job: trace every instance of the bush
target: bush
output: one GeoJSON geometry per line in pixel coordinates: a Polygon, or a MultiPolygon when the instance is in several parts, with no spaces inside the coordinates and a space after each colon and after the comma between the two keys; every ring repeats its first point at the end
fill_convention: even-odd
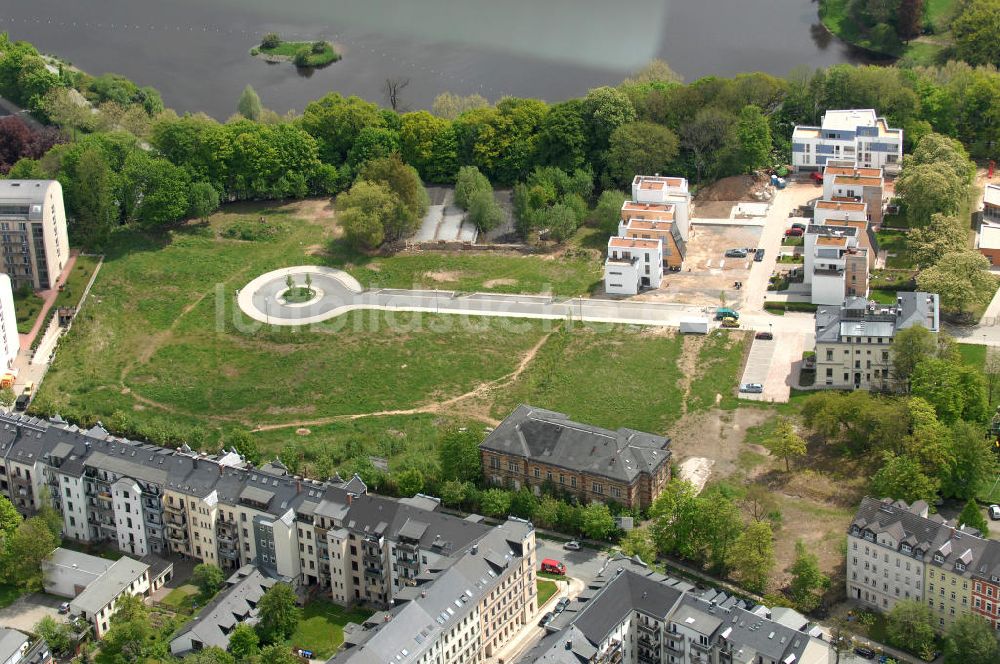
{"type": "Polygon", "coordinates": [[[307,48],[302,48],[296,52],[293,58],[293,62],[296,66],[300,67],[304,67],[309,66],[310,54],[310,50],[307,48]]]}
{"type": "Polygon", "coordinates": [[[785,312],[785,311],[814,313],[817,309],[817,305],[806,302],[775,302],[769,301],[764,303],[764,309],[768,311],[776,311],[785,312]]]}
{"type": "Polygon", "coordinates": [[[461,208],[468,210],[474,195],[485,190],[492,194],[493,189],[491,184],[487,177],[481,173],[477,167],[473,166],[463,166],[459,171],[456,180],[454,199],[456,205],[461,208]]]}
{"type": "Polygon", "coordinates": [[[281,40],[278,34],[273,32],[271,32],[264,35],[260,45],[262,49],[273,49],[277,47],[281,44],[281,40]]]}
{"type": "Polygon", "coordinates": [[[487,232],[499,226],[502,221],[502,212],[500,207],[496,202],[492,192],[487,190],[482,190],[475,193],[470,200],[468,208],[469,218],[481,232],[487,232]]]}
{"type": "Polygon", "coordinates": [[[317,41],[312,43],[311,48],[311,52],[314,54],[321,54],[325,51],[327,47],[327,43],[323,41],[317,41]]]}

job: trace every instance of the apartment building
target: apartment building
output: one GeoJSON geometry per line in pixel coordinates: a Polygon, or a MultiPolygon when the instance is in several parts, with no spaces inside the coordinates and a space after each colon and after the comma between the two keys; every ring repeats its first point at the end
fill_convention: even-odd
{"type": "Polygon", "coordinates": [[[986,184],[984,188],[983,207],[983,215],[984,221],[988,221],[1000,224],[1000,185],[994,184],[986,184]]]}
{"type": "Polygon", "coordinates": [[[928,512],[928,505],[920,500],[908,506],[905,502],[865,497],[848,531],[847,590],[849,598],[882,611],[890,611],[897,601],[909,599],[926,602],[932,614],[935,629],[944,632],[961,616],[972,613],[987,619],[994,628],[1000,628],[1000,541],[981,538],[978,532],[928,512]]]}
{"type": "Polygon", "coordinates": [[[731,662],[735,664],[828,664],[834,660],[829,645],[819,638],[819,630],[810,626],[804,618],[794,622],[799,629],[788,626],[787,611],[779,622],[768,607],[753,604],[714,590],[699,591],[689,583],[655,573],[633,559],[620,557],[609,560],[602,575],[548,626],[548,634],[536,647],[516,661],[520,664],[679,664],[693,662],[731,662]]]}
{"type": "Polygon", "coordinates": [[[566,415],[521,404],[503,420],[479,446],[485,480],[492,484],[510,486],[514,488],[529,487],[539,496],[546,485],[578,495],[583,502],[614,501],[630,507],[649,507],[670,479],[670,439],[665,437],[624,428],[613,431],[569,420],[566,415]]]}
{"type": "Polygon", "coordinates": [[[657,176],[636,175],[632,184],[632,204],[648,204],[670,206],[673,212],[673,221],[677,229],[677,234],[684,242],[689,239],[690,225],[691,197],[686,178],[667,176],[657,176]]]}
{"type": "Polygon", "coordinates": [[[866,219],[876,227],[881,224],[884,216],[884,194],[885,186],[883,168],[862,168],[834,165],[825,167],[823,184],[824,190],[823,200],[842,203],[853,202],[866,204],[866,219]]]}
{"type": "Polygon", "coordinates": [[[604,280],[606,294],[634,295],[645,289],[659,287],[663,276],[663,242],[659,239],[642,239],[612,236],[608,243],[604,280]]]}
{"type": "Polygon", "coordinates": [[[0,273],[0,369],[11,369],[20,349],[20,345],[11,279],[7,274],[0,273]]]}
{"type": "MultiPolygon", "coordinates": [[[[389,608],[400,595],[493,532],[479,517],[460,518],[439,512],[440,500],[423,495],[401,500],[367,495],[367,488],[358,476],[345,481],[337,476],[323,483],[291,475],[277,460],[256,469],[248,465],[233,451],[208,456],[187,448],[169,449],[115,437],[99,426],[85,430],[57,419],[46,420],[14,414],[0,414],[0,491],[12,498],[22,514],[33,514],[47,494],[64,518],[65,536],[85,542],[110,542],[127,552],[176,553],[235,572],[250,564],[267,577],[316,588],[339,604],[365,603],[389,608]]],[[[483,634],[492,641],[509,637],[510,629],[498,633],[485,626],[483,634]]],[[[513,594],[504,593],[504,613],[513,616],[513,594]]]]}
{"type": "Polygon", "coordinates": [[[535,533],[531,522],[510,518],[475,542],[456,551],[419,575],[414,585],[398,592],[392,609],[374,615],[363,625],[348,625],[344,631],[344,646],[329,662],[333,664],[459,664],[481,662],[495,655],[522,627],[533,621],[537,612],[535,533]]]}
{"type": "Polygon", "coordinates": [[[861,245],[862,230],[854,226],[844,225],[822,225],[810,224],[804,233],[803,270],[803,282],[810,287],[811,302],[815,304],[832,305],[842,303],[846,297],[867,297],[869,289],[870,251],[861,245]]]}
{"type": "Polygon", "coordinates": [[[1000,185],[988,184],[984,187],[983,210],[983,222],[978,233],[976,249],[987,258],[994,267],[1000,266],[1000,185]]]}
{"type": "Polygon", "coordinates": [[[794,170],[818,170],[830,162],[849,162],[861,168],[881,168],[891,172],[898,172],[902,162],[903,148],[903,130],[889,127],[887,120],[881,117],[872,109],[854,109],[850,110],[830,110],[825,113],[820,126],[795,126],[792,136],[792,158],[794,170]]]}
{"type": "Polygon", "coordinates": [[[900,292],[895,305],[885,305],[869,301],[862,297],[848,297],[841,306],[820,306],[816,311],[815,343],[817,384],[837,389],[865,389],[894,390],[891,344],[898,331],[920,324],[936,335],[940,327],[940,308],[938,295],[924,292],[900,292]]]}
{"type": "Polygon", "coordinates": [[[53,289],[69,258],[69,246],[61,183],[54,180],[0,180],[0,270],[11,278],[15,289],[25,285],[35,290],[53,289]]]}
{"type": "Polygon", "coordinates": [[[624,238],[660,240],[664,269],[681,268],[686,250],[686,244],[674,222],[674,207],[670,205],[649,204],[626,201],[622,209],[622,218],[619,223],[618,236],[624,238]]]}

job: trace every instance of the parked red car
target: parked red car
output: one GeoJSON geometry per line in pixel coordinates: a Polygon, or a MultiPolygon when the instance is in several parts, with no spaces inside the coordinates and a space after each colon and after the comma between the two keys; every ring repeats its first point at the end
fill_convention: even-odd
{"type": "Polygon", "coordinates": [[[814,181],[816,184],[821,185],[823,184],[823,173],[816,171],[810,173],[810,179],[814,181]]]}
{"type": "Polygon", "coordinates": [[[786,230],[784,235],[787,237],[800,237],[804,235],[804,230],[800,228],[793,227],[786,230]]]}
{"type": "Polygon", "coordinates": [[[553,559],[546,558],[541,563],[541,571],[553,574],[562,575],[566,574],[566,567],[564,563],[553,559]]]}

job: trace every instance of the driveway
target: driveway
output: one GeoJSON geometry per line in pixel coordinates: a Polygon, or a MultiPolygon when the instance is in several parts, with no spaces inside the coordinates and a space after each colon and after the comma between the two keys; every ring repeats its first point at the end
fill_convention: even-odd
{"type": "Polygon", "coordinates": [[[36,624],[45,616],[50,616],[61,622],[66,622],[63,616],[58,613],[58,608],[61,603],[69,600],[64,598],[38,593],[34,593],[19,599],[9,606],[0,610],[0,626],[26,631],[33,631],[36,624]]]}

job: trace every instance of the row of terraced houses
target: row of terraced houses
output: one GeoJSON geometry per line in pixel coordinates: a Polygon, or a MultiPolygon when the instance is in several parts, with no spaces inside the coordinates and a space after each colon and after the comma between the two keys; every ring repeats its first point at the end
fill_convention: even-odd
{"type": "Polygon", "coordinates": [[[978,532],[929,513],[927,504],[921,500],[909,505],[902,501],[865,497],[848,530],[848,538],[846,586],[848,598],[886,613],[900,600],[924,601],[932,612],[935,627],[942,632],[960,616],[971,613],[983,617],[996,629],[1000,630],[1000,541],[982,538],[978,532]]]}

